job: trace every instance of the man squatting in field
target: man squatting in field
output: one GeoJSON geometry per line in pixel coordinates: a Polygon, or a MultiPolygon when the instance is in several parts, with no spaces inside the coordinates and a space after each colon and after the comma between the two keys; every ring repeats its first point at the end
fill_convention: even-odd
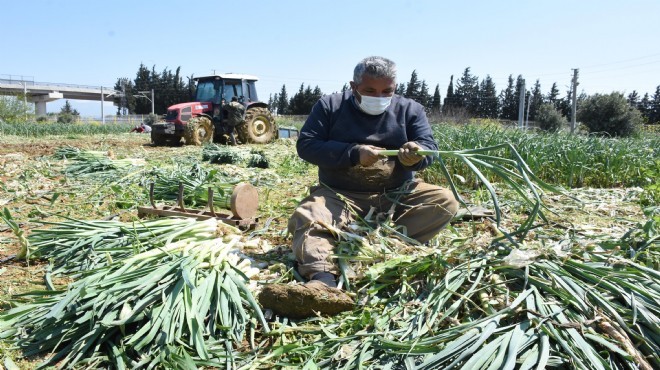
{"type": "Polygon", "coordinates": [[[308,284],[325,284],[330,287],[337,288],[338,268],[331,258],[336,243],[333,235],[323,224],[333,225],[340,228],[352,222],[356,216],[364,218],[373,206],[377,213],[393,210],[393,221],[399,226],[403,226],[408,236],[422,243],[427,242],[448,224],[457,211],[458,203],[450,190],[414,179],[414,173],[430,165],[434,158],[416,154],[417,150],[438,150],[423,106],[415,101],[394,94],[396,86],[396,65],[391,60],[375,56],[363,59],[355,68],[349,91],[324,96],[316,103],[301,130],[297,144],[297,152],[302,159],[318,166],[319,185],[312,188],[309,196],[302,200],[289,221],[288,228],[294,237],[292,247],[297,260],[299,273],[309,280],[308,284]],[[399,149],[398,157],[383,157],[377,153],[383,149],[399,149]]]}

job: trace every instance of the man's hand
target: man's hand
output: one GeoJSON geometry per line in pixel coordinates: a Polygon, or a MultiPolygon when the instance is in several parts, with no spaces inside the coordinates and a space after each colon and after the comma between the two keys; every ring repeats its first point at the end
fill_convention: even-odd
{"type": "Polygon", "coordinates": [[[370,166],[383,157],[378,154],[378,150],[382,150],[385,148],[382,148],[370,145],[358,145],[359,159],[359,165],[366,167],[370,166]]]}
{"type": "Polygon", "coordinates": [[[425,157],[415,153],[422,148],[415,142],[411,141],[404,144],[399,150],[398,154],[398,158],[401,164],[408,167],[412,166],[416,164],[425,157]]]}

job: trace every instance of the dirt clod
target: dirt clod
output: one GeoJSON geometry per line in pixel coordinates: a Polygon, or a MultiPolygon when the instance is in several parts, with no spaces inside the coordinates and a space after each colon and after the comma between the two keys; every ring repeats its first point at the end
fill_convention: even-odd
{"type": "Polygon", "coordinates": [[[350,296],[339,289],[329,287],[322,283],[315,282],[303,285],[297,284],[271,284],[264,286],[258,298],[262,307],[270,309],[278,315],[294,319],[301,319],[316,316],[318,313],[325,316],[331,316],[354,308],[354,303],[350,296]]]}

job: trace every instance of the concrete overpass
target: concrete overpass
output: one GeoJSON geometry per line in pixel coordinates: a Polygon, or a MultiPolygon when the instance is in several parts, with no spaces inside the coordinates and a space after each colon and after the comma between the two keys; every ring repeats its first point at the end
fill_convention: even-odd
{"type": "Polygon", "coordinates": [[[0,95],[12,95],[23,94],[26,96],[26,100],[35,104],[35,112],[38,116],[42,115],[46,115],[46,103],[61,99],[101,101],[101,111],[103,116],[103,102],[109,99],[118,92],[113,89],[105,88],[101,86],[89,86],[59,83],[41,82],[34,82],[34,79],[24,76],[0,75],[0,95]]]}

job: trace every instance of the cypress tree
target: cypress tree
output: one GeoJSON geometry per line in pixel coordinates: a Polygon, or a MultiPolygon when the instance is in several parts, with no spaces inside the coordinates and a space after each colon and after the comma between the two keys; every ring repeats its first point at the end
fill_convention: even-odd
{"type": "Polygon", "coordinates": [[[554,82],[546,98],[546,101],[551,104],[557,109],[559,108],[559,98],[558,100],[559,92],[556,82],[554,82]]]}
{"type": "Polygon", "coordinates": [[[566,93],[565,97],[559,100],[557,106],[558,104],[558,109],[563,116],[565,117],[569,117],[571,116],[572,104],[571,95],[572,97],[572,90],[569,89],[566,93]]]}
{"type": "Polygon", "coordinates": [[[443,113],[446,114],[451,114],[452,111],[456,105],[454,90],[453,79],[453,75],[451,75],[449,85],[448,85],[446,97],[445,96],[443,107],[443,113]]]}
{"type": "Polygon", "coordinates": [[[434,92],[431,104],[431,112],[438,113],[441,111],[441,96],[439,90],[439,84],[437,84],[434,92]]]}
{"type": "Polygon", "coordinates": [[[287,94],[286,87],[287,86],[283,85],[280,92],[279,96],[276,102],[276,107],[278,114],[284,115],[285,114],[289,114],[288,107],[288,98],[287,94]]]}
{"type": "Polygon", "coordinates": [[[425,107],[425,109],[430,109],[431,101],[431,97],[429,93],[428,87],[424,79],[422,82],[420,88],[419,97],[417,100],[421,105],[425,107]]]}
{"type": "Polygon", "coordinates": [[[274,103],[277,99],[278,98],[278,94],[276,92],[273,97],[273,94],[269,94],[269,96],[268,103],[267,103],[269,107],[274,107],[274,103]]]}
{"type": "Polygon", "coordinates": [[[660,124],[660,84],[656,88],[652,101],[650,103],[650,107],[648,115],[647,114],[649,124],[660,124]]]}
{"type": "Polygon", "coordinates": [[[532,90],[529,110],[529,120],[535,120],[540,106],[544,103],[543,96],[541,90],[540,81],[537,79],[532,90]]]}
{"type": "MultiPolygon", "coordinates": [[[[143,95],[138,92],[140,91],[147,91],[151,89],[151,74],[149,70],[145,65],[141,63],[138,69],[138,71],[134,80],[134,90],[132,93],[136,95],[143,95]]],[[[135,114],[146,114],[151,113],[151,105],[150,101],[144,98],[137,98],[135,104],[135,114]]],[[[151,96],[148,97],[151,99],[151,96]]]]}
{"type": "Polygon", "coordinates": [[[632,107],[637,108],[637,107],[639,104],[639,95],[636,90],[633,90],[627,97],[628,104],[632,107]]]}
{"type": "Polygon", "coordinates": [[[61,107],[60,112],[60,114],[69,114],[74,116],[78,116],[81,114],[75,109],[73,109],[68,99],[65,101],[65,105],[61,107]]]}
{"type": "Polygon", "coordinates": [[[115,90],[121,93],[116,95],[113,99],[114,103],[118,107],[117,111],[117,115],[126,115],[134,113],[135,100],[135,96],[131,93],[133,90],[133,82],[127,78],[118,78],[116,83],[114,87],[115,90]]]}
{"type": "Polygon", "coordinates": [[[297,109],[299,113],[296,114],[309,114],[312,108],[321,97],[322,93],[319,87],[317,86],[312,90],[309,84],[305,90],[304,89],[303,95],[303,99],[300,100],[300,105],[297,109]]]}
{"type": "Polygon", "coordinates": [[[479,89],[479,93],[478,116],[484,118],[497,118],[499,113],[499,101],[497,96],[496,87],[491,77],[488,74],[485,79],[481,83],[479,89]]]}
{"type": "Polygon", "coordinates": [[[405,94],[406,89],[406,85],[403,83],[399,83],[396,88],[395,93],[396,94],[402,96],[406,95],[405,94]]]}
{"type": "Polygon", "coordinates": [[[421,87],[421,83],[418,79],[418,74],[417,76],[416,70],[413,70],[409,83],[407,85],[406,90],[404,96],[411,99],[418,100],[420,97],[421,87]]]}
{"type": "Polygon", "coordinates": [[[72,107],[67,99],[64,106],[61,109],[58,115],[57,120],[58,123],[72,123],[77,121],[80,115],[78,111],[72,108],[72,107]]]}
{"type": "Polygon", "coordinates": [[[457,104],[462,107],[466,108],[469,113],[476,116],[478,109],[478,78],[470,74],[470,67],[467,67],[464,71],[460,79],[457,81],[455,94],[457,99],[457,104]]]}
{"type": "MultiPolygon", "coordinates": [[[[181,67],[179,66],[176,70],[174,78],[174,90],[176,98],[175,97],[176,103],[186,102],[190,100],[190,94],[188,93],[188,89],[181,73],[181,67]]],[[[160,110],[157,108],[157,104],[155,104],[156,114],[166,113],[167,106],[160,110]]],[[[157,103],[159,101],[156,97],[156,91],[154,91],[154,99],[157,103]]]]}
{"type": "Polygon", "coordinates": [[[648,119],[649,113],[651,109],[651,101],[648,93],[645,93],[638,105],[638,109],[642,114],[642,115],[648,119]]]}
{"type": "MultiPolygon", "coordinates": [[[[303,83],[300,87],[298,92],[289,100],[289,106],[288,108],[289,114],[298,115],[309,114],[305,110],[305,88],[303,83]]],[[[311,94],[311,90],[308,86],[310,96],[311,94]]]]}
{"type": "Polygon", "coordinates": [[[500,105],[502,108],[501,114],[501,118],[511,120],[516,120],[518,117],[518,98],[515,94],[514,85],[514,81],[512,75],[509,75],[508,82],[506,89],[501,92],[500,98],[501,102],[500,105]]]}

